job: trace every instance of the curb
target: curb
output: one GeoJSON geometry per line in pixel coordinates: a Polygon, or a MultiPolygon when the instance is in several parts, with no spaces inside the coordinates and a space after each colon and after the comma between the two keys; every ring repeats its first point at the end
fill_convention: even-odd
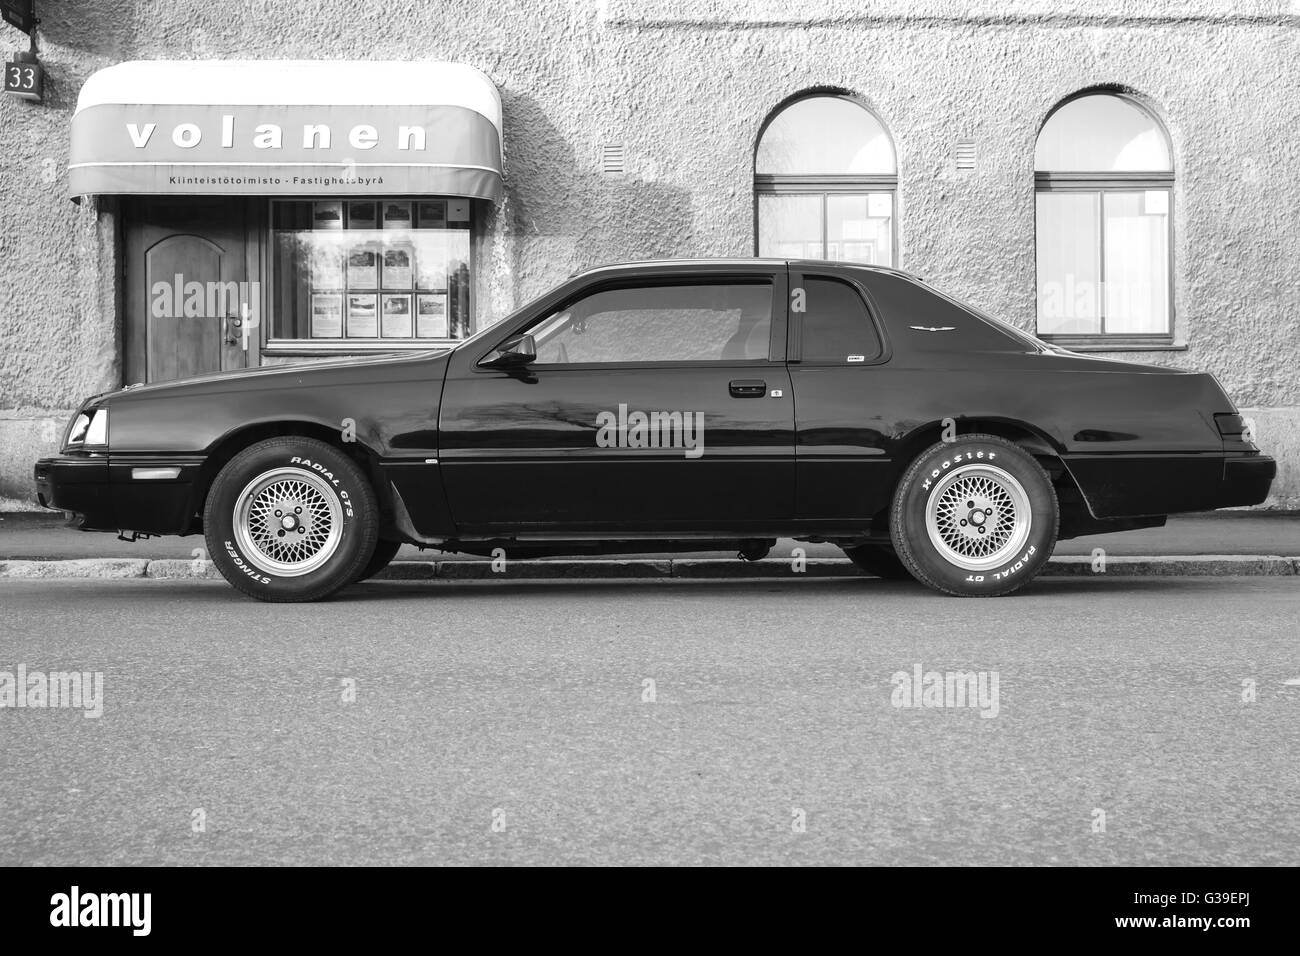
{"type": "MultiPolygon", "coordinates": [[[[501,571],[495,571],[491,560],[398,561],[376,575],[374,580],[493,580],[724,579],[846,578],[867,577],[846,558],[803,559],[803,570],[795,570],[793,560],[767,558],[752,563],[723,558],[675,559],[554,559],[509,561],[501,571]]],[[[1300,557],[1268,555],[1116,556],[1107,556],[1097,568],[1091,556],[1054,556],[1041,573],[1049,577],[1246,576],[1300,576],[1300,557]]],[[[95,579],[222,580],[212,561],[177,559],[132,559],[108,558],[63,560],[0,560],[0,578],[27,579],[95,579]]]]}
{"type": "Polygon", "coordinates": [[[1106,556],[1100,570],[1094,570],[1092,557],[1079,555],[1052,557],[1042,574],[1055,577],[1106,575],[1129,577],[1147,576],[1289,576],[1300,574],[1300,558],[1271,555],[1210,555],[1154,557],[1148,556],[1106,556]]]}
{"type": "Polygon", "coordinates": [[[76,559],[47,561],[31,560],[10,560],[0,561],[0,578],[50,579],[55,578],[142,578],[147,576],[148,566],[154,562],[144,559],[76,559]]]}

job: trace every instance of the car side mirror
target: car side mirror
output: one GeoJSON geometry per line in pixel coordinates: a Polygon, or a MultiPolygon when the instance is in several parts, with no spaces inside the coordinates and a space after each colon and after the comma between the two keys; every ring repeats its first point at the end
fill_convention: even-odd
{"type": "Polygon", "coordinates": [[[537,355],[535,339],[532,334],[525,334],[507,340],[500,345],[497,350],[489,355],[482,364],[492,367],[516,367],[523,366],[535,361],[537,355]]]}

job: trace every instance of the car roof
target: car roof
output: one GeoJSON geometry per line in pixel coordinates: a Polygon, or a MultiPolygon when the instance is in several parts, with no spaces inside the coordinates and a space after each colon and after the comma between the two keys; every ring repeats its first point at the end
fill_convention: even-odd
{"type": "Polygon", "coordinates": [[[912,273],[892,267],[862,263],[809,259],[783,259],[766,257],[704,257],[668,259],[642,260],[603,264],[572,272],[570,278],[584,277],[598,273],[634,273],[640,271],[679,268],[685,270],[725,267],[786,266],[794,268],[826,268],[864,270],[900,275],[919,281],[924,281],[912,273]]]}

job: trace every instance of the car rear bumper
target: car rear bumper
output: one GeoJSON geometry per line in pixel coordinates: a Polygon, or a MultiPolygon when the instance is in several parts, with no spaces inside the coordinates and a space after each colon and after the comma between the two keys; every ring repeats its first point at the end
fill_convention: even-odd
{"type": "Polygon", "coordinates": [[[1063,460],[1096,518],[1108,518],[1172,514],[1260,504],[1266,499],[1277,469],[1275,460],[1266,454],[1201,454],[1068,456],[1063,460]]]}
{"type": "Polygon", "coordinates": [[[1219,508],[1260,504],[1266,499],[1277,472],[1276,460],[1266,454],[1225,458],[1220,496],[1223,502],[1215,506],[1219,508]]]}
{"type": "Polygon", "coordinates": [[[41,459],[35,464],[34,473],[38,503],[44,507],[72,513],[76,528],[99,531],[134,531],[153,534],[184,534],[196,530],[196,487],[201,461],[197,459],[113,458],[100,454],[72,454],[41,459]]]}

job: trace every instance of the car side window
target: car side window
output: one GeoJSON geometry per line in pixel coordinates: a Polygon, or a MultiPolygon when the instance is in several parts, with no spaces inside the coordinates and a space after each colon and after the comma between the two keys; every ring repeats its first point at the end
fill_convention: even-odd
{"type": "Polygon", "coordinates": [[[873,361],[880,357],[882,349],[878,334],[860,294],[851,284],[837,279],[807,276],[803,283],[805,294],[801,339],[802,350],[801,361],[805,364],[846,365],[873,361]]]}
{"type": "Polygon", "coordinates": [[[772,307],[772,283],[752,282],[646,285],[606,289],[587,296],[550,315],[531,328],[538,354],[533,366],[620,363],[731,361],[764,360],[768,358],[772,307]]]}

